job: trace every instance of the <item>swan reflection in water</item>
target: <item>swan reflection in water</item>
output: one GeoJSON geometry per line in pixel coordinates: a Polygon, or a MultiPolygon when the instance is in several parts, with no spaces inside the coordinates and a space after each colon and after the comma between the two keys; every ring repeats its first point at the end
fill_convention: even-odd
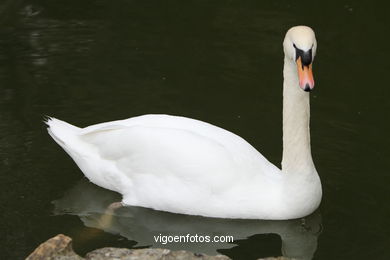
{"type": "Polygon", "coordinates": [[[238,246],[234,243],[223,242],[215,243],[210,242],[196,243],[163,243],[154,241],[156,236],[185,236],[189,234],[193,236],[233,236],[235,242],[246,239],[251,236],[259,234],[276,234],[280,236],[282,243],[281,251],[283,256],[300,259],[312,259],[317,247],[317,241],[321,231],[321,219],[318,211],[303,219],[285,221],[222,219],[176,214],[137,207],[116,207],[115,202],[120,200],[119,194],[101,188],[83,179],[67,192],[64,197],[53,202],[55,206],[54,215],[68,214],[79,216],[85,226],[100,229],[113,234],[118,234],[130,240],[136,241],[138,246],[149,246],[157,248],[168,248],[174,250],[185,250],[213,255],[221,253],[221,249],[228,249],[238,246]]]}

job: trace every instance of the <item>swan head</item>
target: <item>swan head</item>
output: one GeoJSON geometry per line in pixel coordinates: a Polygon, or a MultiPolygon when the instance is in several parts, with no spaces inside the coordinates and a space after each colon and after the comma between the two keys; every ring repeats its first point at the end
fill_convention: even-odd
{"type": "Polygon", "coordinates": [[[312,70],[312,65],[316,52],[317,44],[314,31],[310,27],[304,26],[296,26],[289,29],[286,34],[283,44],[285,56],[296,64],[298,77],[300,86],[303,90],[308,92],[314,88],[314,80],[312,70]]]}

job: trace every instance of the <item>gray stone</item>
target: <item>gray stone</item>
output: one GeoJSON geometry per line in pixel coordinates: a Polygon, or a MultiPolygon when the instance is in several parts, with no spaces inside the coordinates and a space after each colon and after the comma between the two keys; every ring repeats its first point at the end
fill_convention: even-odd
{"type": "Polygon", "coordinates": [[[168,249],[136,249],[112,248],[101,248],[103,249],[98,249],[91,252],[86,255],[86,260],[229,260],[230,258],[226,256],[220,255],[215,256],[211,256],[200,254],[196,254],[191,252],[185,251],[172,251],[168,249]]]}

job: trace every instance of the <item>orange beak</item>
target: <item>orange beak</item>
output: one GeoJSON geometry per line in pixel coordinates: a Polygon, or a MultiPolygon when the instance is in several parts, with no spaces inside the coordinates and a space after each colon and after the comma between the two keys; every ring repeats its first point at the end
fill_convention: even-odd
{"type": "Polygon", "coordinates": [[[298,57],[297,62],[296,60],[297,65],[298,75],[299,80],[299,84],[300,86],[303,90],[308,92],[314,88],[314,80],[312,70],[312,64],[311,64],[308,66],[303,66],[302,64],[301,57],[298,57]]]}

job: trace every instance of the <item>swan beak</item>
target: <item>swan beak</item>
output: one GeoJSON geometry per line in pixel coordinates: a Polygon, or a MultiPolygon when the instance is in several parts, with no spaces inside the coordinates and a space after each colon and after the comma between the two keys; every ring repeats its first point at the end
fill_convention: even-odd
{"type": "Polygon", "coordinates": [[[312,70],[312,64],[307,65],[303,65],[302,62],[301,57],[298,57],[297,62],[296,60],[297,65],[298,75],[299,80],[299,84],[302,89],[307,92],[311,91],[314,87],[314,80],[312,70]]]}

